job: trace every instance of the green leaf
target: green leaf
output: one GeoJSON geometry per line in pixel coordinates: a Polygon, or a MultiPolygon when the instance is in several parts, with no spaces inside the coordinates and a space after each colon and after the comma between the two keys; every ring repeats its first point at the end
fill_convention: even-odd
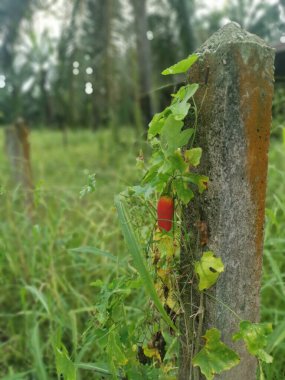
{"type": "Polygon", "coordinates": [[[190,104],[185,101],[181,101],[183,102],[177,102],[173,104],[169,107],[176,121],[177,120],[182,120],[187,116],[190,106],[190,104]]]}
{"type": "Polygon", "coordinates": [[[174,116],[175,120],[183,120],[187,115],[190,107],[190,103],[187,103],[190,98],[194,95],[197,90],[199,86],[199,85],[195,83],[186,86],[182,86],[177,92],[176,94],[172,94],[173,98],[174,98],[171,104],[168,108],[174,116]]]}
{"type": "Polygon", "coordinates": [[[179,148],[187,144],[194,131],[193,129],[188,129],[181,132],[183,126],[183,122],[175,119],[173,115],[169,115],[167,119],[161,132],[161,141],[165,148],[167,155],[171,155],[179,148]]]}
{"type": "Polygon", "coordinates": [[[192,129],[187,129],[181,132],[180,135],[179,134],[176,144],[178,149],[179,148],[185,146],[187,143],[188,145],[189,140],[193,134],[194,132],[195,131],[191,128],[192,129]]]}
{"type": "Polygon", "coordinates": [[[170,95],[175,99],[172,101],[187,101],[195,94],[199,87],[199,85],[195,83],[191,84],[189,84],[185,86],[180,87],[178,91],[174,94],[170,95]]]}
{"type": "Polygon", "coordinates": [[[180,151],[176,151],[174,154],[168,157],[168,160],[170,163],[172,171],[176,171],[177,169],[180,173],[184,173],[188,168],[188,166],[185,162],[182,156],[180,151]]]}
{"type": "Polygon", "coordinates": [[[162,75],[169,75],[183,73],[185,72],[197,61],[198,57],[196,54],[192,54],[187,58],[182,60],[166,69],[162,71],[162,75]]]}
{"type": "Polygon", "coordinates": [[[173,330],[177,331],[176,327],[171,320],[165,310],[161,302],[157,293],[151,276],[147,268],[147,267],[142,250],[142,248],[138,241],[138,239],[131,225],[131,218],[124,204],[120,198],[116,196],[115,200],[115,204],[117,209],[119,220],[126,243],[134,261],[134,264],[142,279],[143,284],[147,292],[153,301],[158,311],[160,312],[161,316],[165,321],[173,330]]]}
{"type": "Polygon", "coordinates": [[[183,180],[184,179],[175,179],[173,182],[173,186],[179,199],[181,200],[183,204],[187,205],[194,197],[194,193],[193,192],[189,187],[183,180]]]}
{"type": "Polygon", "coordinates": [[[209,180],[210,179],[206,176],[198,174],[192,173],[188,173],[188,174],[184,176],[185,180],[186,180],[198,186],[199,193],[203,193],[207,188],[207,184],[209,180]]]}
{"type": "Polygon", "coordinates": [[[224,266],[221,259],[215,257],[213,252],[208,251],[203,253],[201,260],[195,263],[195,272],[199,277],[199,290],[201,291],[209,288],[215,284],[219,276],[224,270],[224,266]]]}
{"type": "Polygon", "coordinates": [[[267,344],[267,336],[272,330],[272,325],[269,323],[253,323],[249,321],[242,321],[239,326],[240,330],[235,334],[233,336],[233,340],[235,341],[243,339],[247,348],[248,352],[254,356],[267,363],[272,363],[273,359],[264,349],[267,344]]]}
{"type": "Polygon", "coordinates": [[[172,176],[172,174],[168,172],[165,173],[157,172],[155,176],[149,181],[149,185],[153,188],[159,193],[164,189],[169,180],[172,176]]]}
{"type": "Polygon", "coordinates": [[[134,186],[129,188],[128,191],[129,194],[127,195],[132,195],[134,194],[138,196],[142,196],[147,199],[148,198],[152,195],[155,190],[149,183],[142,186],[134,186]]]}
{"type": "Polygon", "coordinates": [[[175,120],[174,116],[170,115],[167,119],[161,132],[161,140],[163,145],[167,145],[165,146],[168,147],[169,151],[173,152],[178,148],[177,144],[177,140],[181,132],[181,130],[183,126],[183,122],[175,120]]]}
{"type": "Polygon", "coordinates": [[[199,165],[202,154],[202,149],[198,147],[199,148],[193,148],[189,150],[186,150],[184,154],[186,161],[189,162],[190,165],[195,167],[199,165]]]}
{"type": "Polygon", "coordinates": [[[148,135],[148,137],[149,139],[157,135],[158,134],[160,134],[162,128],[165,122],[165,116],[164,118],[165,110],[164,112],[158,113],[153,116],[153,118],[149,124],[148,135]]]}
{"type": "Polygon", "coordinates": [[[70,359],[66,348],[62,343],[60,343],[54,347],[55,356],[56,360],[56,367],[58,376],[63,375],[64,380],[76,380],[77,377],[76,372],[76,368],[74,364],[70,359]]]}
{"type": "Polygon", "coordinates": [[[240,360],[239,356],[232,350],[222,342],[220,340],[221,335],[220,331],[215,328],[206,331],[204,338],[206,339],[206,344],[202,349],[193,359],[193,363],[194,367],[199,366],[201,371],[205,376],[208,380],[212,380],[216,374],[220,374],[224,371],[228,370],[239,364],[240,360]]]}
{"type": "Polygon", "coordinates": [[[170,170],[169,164],[164,155],[162,151],[158,152],[155,152],[152,157],[152,165],[146,173],[142,181],[142,186],[146,187],[146,191],[145,196],[148,196],[153,193],[153,190],[157,190],[159,193],[163,189],[165,185],[168,181],[172,173],[168,173],[169,168],[170,170]]]}
{"type": "Polygon", "coordinates": [[[190,104],[186,102],[194,95],[197,90],[199,86],[196,84],[192,84],[190,85],[184,86],[180,88],[176,94],[171,94],[174,98],[171,105],[168,108],[171,112],[176,120],[182,120],[187,116],[190,106],[190,104]]]}
{"type": "MultiPolygon", "coordinates": [[[[113,331],[112,329],[109,334],[108,339],[107,349],[109,356],[114,364],[118,366],[125,366],[128,362],[128,360],[121,348],[119,344],[119,337],[117,333],[115,333],[114,329],[113,331]]],[[[114,326],[113,325],[113,329],[116,327],[114,326]]]]}
{"type": "Polygon", "coordinates": [[[144,184],[148,183],[152,181],[152,179],[156,177],[159,169],[163,164],[163,161],[150,167],[148,171],[146,173],[142,180],[142,184],[144,184]]]}

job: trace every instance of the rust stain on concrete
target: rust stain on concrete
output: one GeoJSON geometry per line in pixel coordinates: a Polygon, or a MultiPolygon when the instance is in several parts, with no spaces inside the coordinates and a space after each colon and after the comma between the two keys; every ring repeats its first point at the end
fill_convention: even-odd
{"type": "Polygon", "coordinates": [[[240,96],[240,109],[245,111],[241,115],[244,127],[247,146],[246,169],[251,196],[251,200],[254,204],[255,234],[254,238],[255,240],[256,251],[259,259],[260,267],[262,263],[263,238],[264,222],[265,204],[268,158],[268,154],[270,133],[271,117],[271,105],[273,93],[273,84],[266,74],[263,67],[257,67],[258,57],[258,49],[253,47],[248,60],[245,64],[240,54],[237,58],[240,68],[239,86],[240,96]]]}

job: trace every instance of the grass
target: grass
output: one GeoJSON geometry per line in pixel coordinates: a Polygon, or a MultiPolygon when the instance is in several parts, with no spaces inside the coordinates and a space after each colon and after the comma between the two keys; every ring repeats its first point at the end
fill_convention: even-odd
{"type": "MultiPolygon", "coordinates": [[[[62,135],[58,132],[44,130],[32,132],[31,137],[33,174],[36,188],[35,196],[37,206],[35,219],[31,221],[27,218],[22,201],[21,189],[13,186],[10,180],[9,166],[2,149],[0,153],[1,182],[0,209],[1,216],[0,227],[0,378],[5,380],[28,379],[56,379],[54,347],[59,339],[67,347],[69,354],[65,355],[63,348],[58,350],[60,358],[73,371],[69,356],[81,368],[78,372],[78,379],[100,379],[108,369],[104,360],[101,342],[103,338],[92,332],[94,315],[103,312],[95,306],[106,295],[96,288],[96,284],[108,282],[133,272],[126,253],[114,205],[114,196],[127,186],[134,183],[138,177],[135,161],[140,149],[134,131],[126,128],[120,130],[119,139],[115,142],[109,130],[95,133],[84,131],[69,133],[67,146],[63,144],[62,135]],[[88,174],[96,173],[96,190],[80,199],[80,191],[87,184],[88,174]]],[[[277,330],[269,345],[275,359],[274,364],[265,368],[266,379],[285,379],[285,282],[285,238],[284,234],[285,216],[285,147],[278,140],[271,143],[265,234],[265,247],[261,310],[263,321],[272,321],[277,330]]],[[[146,299],[141,289],[135,289],[139,296],[132,302],[132,295],[127,295],[131,300],[129,309],[123,311],[134,321],[138,320],[145,311],[146,299]]],[[[124,286],[121,282],[114,290],[117,302],[125,291],[124,286]]],[[[1,130],[0,138],[3,142],[3,135],[1,130]]],[[[106,312],[107,306],[102,302],[106,312]]]]}
{"type": "Polygon", "coordinates": [[[5,157],[1,156],[2,182],[0,236],[0,275],[1,281],[0,308],[0,378],[15,378],[48,379],[56,378],[52,342],[59,328],[62,332],[64,341],[73,357],[80,360],[83,355],[86,361],[92,361],[99,356],[93,353],[94,347],[83,346],[81,336],[94,312],[94,306],[96,302],[96,290],[89,284],[100,279],[106,281],[125,272],[121,267],[125,250],[118,223],[113,200],[115,195],[136,178],[135,158],[138,150],[132,130],[123,129],[120,133],[120,141],[112,141],[110,131],[103,131],[97,134],[89,132],[70,132],[68,146],[62,145],[62,137],[60,133],[47,131],[33,132],[31,136],[33,174],[36,188],[37,216],[33,222],[28,221],[21,199],[21,190],[12,186],[9,177],[9,168],[5,157]],[[80,191],[87,182],[87,172],[97,174],[96,191],[80,199],[80,191]],[[71,249],[82,246],[99,248],[77,252],[71,249]],[[110,252],[114,255],[112,262],[105,252],[110,252]]]}
{"type": "Polygon", "coordinates": [[[261,293],[261,315],[263,320],[272,322],[276,332],[271,342],[270,349],[274,358],[273,364],[266,366],[265,379],[276,380],[285,378],[285,280],[285,237],[284,233],[285,219],[285,194],[284,190],[285,178],[285,145],[277,141],[273,140],[271,144],[268,177],[268,187],[267,191],[265,237],[263,275],[263,279],[261,293]]]}

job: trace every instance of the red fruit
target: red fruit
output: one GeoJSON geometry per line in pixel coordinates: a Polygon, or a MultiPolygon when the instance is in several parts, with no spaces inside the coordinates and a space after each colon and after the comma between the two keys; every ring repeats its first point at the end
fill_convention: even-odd
{"type": "Polygon", "coordinates": [[[160,231],[164,230],[168,232],[169,231],[171,230],[173,222],[174,210],[174,201],[171,197],[167,196],[161,196],[158,202],[157,207],[157,214],[158,226],[160,230],[160,231]]]}

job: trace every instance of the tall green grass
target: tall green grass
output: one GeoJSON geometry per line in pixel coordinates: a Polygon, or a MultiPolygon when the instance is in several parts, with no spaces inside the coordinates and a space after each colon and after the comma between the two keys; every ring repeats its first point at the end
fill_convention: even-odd
{"type": "MultiPolygon", "coordinates": [[[[128,129],[121,129],[118,141],[113,141],[110,131],[101,131],[95,134],[90,132],[74,132],[69,134],[67,146],[63,145],[61,133],[46,131],[32,132],[31,138],[32,166],[35,186],[36,216],[33,222],[27,218],[22,200],[21,188],[14,186],[10,180],[8,163],[2,149],[0,159],[1,178],[0,215],[0,279],[1,283],[0,304],[0,378],[22,379],[57,379],[55,367],[54,338],[60,332],[62,339],[73,361],[78,363],[102,361],[100,346],[88,332],[99,297],[99,291],[91,284],[99,280],[106,282],[114,278],[122,276],[128,270],[125,249],[118,222],[113,200],[115,196],[136,178],[135,158],[139,150],[134,132],[128,129]],[[80,190],[86,185],[88,173],[96,173],[96,190],[80,199],[80,190]]],[[[84,370],[78,371],[78,378],[85,379],[97,378],[94,371],[88,370],[83,365],[84,370]]],[[[2,131],[0,141],[4,143],[2,131]]]]}
{"type": "MultiPolygon", "coordinates": [[[[91,379],[112,378],[103,347],[104,335],[94,333],[94,317],[99,318],[108,312],[109,299],[114,296],[114,303],[122,297],[128,297],[130,307],[123,310],[130,325],[136,323],[146,311],[146,296],[139,286],[135,286],[130,295],[119,280],[135,272],[125,247],[114,205],[114,196],[138,178],[135,160],[141,146],[132,130],[125,128],[119,130],[119,137],[115,140],[109,130],[95,133],[84,131],[69,133],[67,147],[63,143],[60,132],[43,130],[31,133],[32,163],[35,187],[36,216],[33,222],[27,218],[22,200],[21,188],[14,186],[10,180],[8,163],[1,147],[0,152],[0,168],[1,172],[0,191],[0,279],[1,283],[0,302],[0,378],[6,380],[27,379],[44,380],[57,378],[56,365],[66,365],[71,374],[76,371],[79,380],[91,379]],[[86,185],[88,174],[96,173],[96,190],[80,199],[80,190],[86,185]],[[119,285],[104,293],[97,285],[117,281],[119,285]]],[[[266,379],[285,379],[285,286],[284,282],[285,264],[285,148],[278,140],[271,143],[268,183],[265,237],[265,248],[261,306],[262,321],[273,321],[276,333],[268,344],[274,358],[274,364],[265,368],[266,379]]],[[[5,140],[0,130],[0,141],[5,140]]]]}
{"type": "Polygon", "coordinates": [[[275,330],[270,340],[268,347],[274,357],[274,363],[266,366],[265,378],[269,380],[280,380],[285,378],[285,277],[285,144],[274,140],[271,143],[269,159],[268,184],[267,190],[265,236],[264,252],[263,275],[263,279],[261,293],[261,316],[263,320],[272,322],[275,330]]]}

